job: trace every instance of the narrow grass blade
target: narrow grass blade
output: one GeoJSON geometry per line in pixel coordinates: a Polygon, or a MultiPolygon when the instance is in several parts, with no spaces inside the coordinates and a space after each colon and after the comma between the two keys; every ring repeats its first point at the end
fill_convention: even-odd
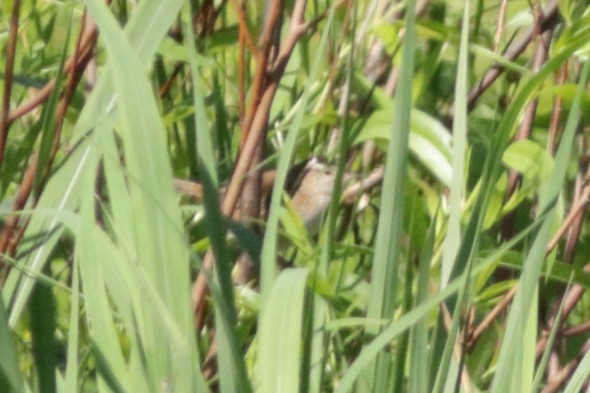
{"type": "MultiPolygon", "coordinates": [[[[541,386],[549,360],[549,357],[552,351],[554,342],[561,325],[563,313],[566,297],[564,296],[560,305],[559,309],[557,313],[545,347],[545,350],[542,356],[536,371],[531,390],[532,393],[538,392],[541,388],[541,386]]],[[[564,293],[568,293],[572,285],[571,278],[564,293]]]]}
{"type": "Polygon", "coordinates": [[[453,125],[452,142],[453,153],[452,164],[452,175],[450,189],[449,216],[444,244],[441,270],[441,287],[445,286],[451,274],[455,260],[461,241],[461,227],[462,208],[465,166],[465,160],[468,128],[467,117],[468,73],[468,55],[469,17],[470,3],[468,0],[464,5],[463,21],[457,70],[457,78],[455,86],[455,113],[453,125]]]}
{"type": "MultiPolygon", "coordinates": [[[[427,318],[422,318],[411,328],[410,348],[408,352],[410,366],[408,370],[408,391],[411,393],[424,393],[428,392],[428,382],[430,379],[428,375],[428,328],[429,322],[427,318]]],[[[420,256],[418,279],[414,305],[416,307],[426,301],[428,296],[428,287],[430,276],[430,265],[433,254],[435,238],[436,218],[436,213],[426,235],[423,249],[420,256]]]]}
{"type": "Polygon", "coordinates": [[[213,181],[208,174],[205,166],[201,165],[200,172],[203,185],[207,227],[207,231],[216,260],[214,272],[215,281],[218,285],[221,296],[214,296],[216,311],[215,317],[217,330],[219,373],[221,391],[228,393],[238,391],[247,393],[252,390],[247,376],[245,364],[241,355],[241,346],[236,327],[237,321],[234,298],[234,290],[231,275],[231,260],[227,252],[225,241],[225,235],[227,231],[227,225],[219,207],[220,206],[213,181]]]}
{"type": "Polygon", "coordinates": [[[590,375],[590,351],[587,351],[582,359],[578,365],[574,373],[571,377],[565,388],[564,393],[574,393],[581,392],[587,380],[590,375]]]}
{"type": "MultiPolygon", "coordinates": [[[[464,278],[462,277],[451,283],[442,291],[435,296],[431,298],[397,320],[393,322],[374,338],[369,344],[365,346],[360,354],[346,372],[335,391],[337,393],[342,393],[350,391],[365,368],[371,364],[379,353],[397,337],[430,313],[438,307],[439,303],[452,296],[462,287],[464,278]]],[[[474,272],[479,270],[475,268],[474,272]]]]}
{"type": "Polygon", "coordinates": [[[165,323],[178,326],[190,343],[193,332],[189,293],[188,260],[188,251],[184,240],[182,219],[172,184],[172,176],[162,124],[151,86],[142,70],[141,62],[132,49],[130,41],[123,33],[103,2],[88,0],[86,4],[98,26],[112,62],[113,84],[117,93],[117,104],[120,110],[121,122],[120,131],[127,174],[133,235],[128,250],[131,258],[125,263],[138,263],[146,280],[147,289],[135,284],[129,289],[135,302],[132,313],[122,317],[138,325],[133,331],[137,334],[137,342],[141,344],[146,384],[152,387],[167,386],[177,391],[194,391],[193,371],[189,366],[192,362],[184,356],[180,368],[174,365],[177,354],[186,354],[186,348],[175,348],[168,329],[157,329],[158,321],[165,317],[165,323]],[[148,289],[155,290],[161,300],[170,312],[163,316],[152,302],[148,302],[139,295],[148,289]]]}
{"type": "MultiPolygon", "coordinates": [[[[39,208],[52,208],[57,207],[61,210],[75,210],[79,205],[79,182],[89,168],[93,171],[97,163],[86,160],[90,156],[86,139],[90,130],[108,132],[114,126],[113,90],[110,75],[112,65],[107,65],[85,106],[76,124],[76,133],[74,139],[75,149],[61,168],[50,180],[37,206],[39,208]]],[[[148,0],[140,2],[125,28],[125,32],[131,43],[132,53],[136,53],[141,63],[146,64],[156,50],[162,38],[166,34],[177,15],[184,0],[171,0],[164,2],[157,0],[148,0]]],[[[63,232],[56,218],[38,217],[33,215],[24,237],[34,238],[43,236],[41,243],[27,246],[34,248],[33,252],[26,252],[27,257],[17,263],[34,274],[39,273],[63,232]]],[[[2,290],[3,298],[9,302],[9,325],[14,326],[20,318],[27,302],[35,281],[28,276],[23,276],[18,269],[13,268],[2,290]]]]}
{"type": "Polygon", "coordinates": [[[29,307],[31,320],[31,330],[33,345],[33,354],[39,382],[39,391],[42,393],[51,393],[56,392],[56,359],[57,350],[55,341],[56,317],[56,306],[54,297],[51,288],[46,284],[38,284],[33,291],[29,307]]]}
{"type": "MultiPolygon", "coordinates": [[[[469,273],[465,272],[453,281],[443,290],[423,303],[416,307],[409,313],[403,316],[384,329],[371,343],[364,347],[361,353],[343,376],[335,392],[342,393],[350,391],[363,371],[374,359],[376,355],[396,337],[404,331],[414,325],[434,310],[442,302],[454,295],[458,291],[465,287],[465,281],[470,278],[463,277],[469,273]]],[[[486,258],[477,264],[470,273],[472,277],[488,268],[509,250],[522,241],[525,237],[538,228],[545,216],[541,215],[536,221],[524,229],[524,230],[486,258]]]]}
{"type": "MultiPolygon", "coordinates": [[[[308,81],[302,93],[299,104],[298,110],[294,117],[288,132],[287,138],[281,152],[277,168],[277,172],[273,188],[263,244],[263,248],[261,258],[260,279],[261,297],[262,305],[265,302],[272,287],[277,274],[276,258],[279,221],[279,214],[287,175],[291,162],[296,143],[310,96],[312,87],[318,77],[323,59],[323,56],[317,56],[314,61],[309,77],[308,81]]],[[[318,46],[318,51],[322,52],[326,46],[330,28],[333,22],[336,5],[330,7],[330,12],[324,27],[324,31],[318,46]]]]}
{"type": "Polygon", "coordinates": [[[72,280],[70,302],[70,306],[71,310],[70,315],[70,320],[68,328],[67,359],[67,363],[64,380],[64,391],[72,392],[77,390],[79,377],[78,373],[79,369],[79,362],[78,358],[80,331],[80,304],[79,281],[79,271],[78,264],[74,261],[72,269],[72,280]]]}
{"type": "MultiPolygon", "coordinates": [[[[350,133],[350,120],[348,116],[351,96],[351,89],[355,67],[355,46],[351,45],[345,69],[346,75],[345,86],[342,93],[347,95],[341,98],[342,111],[343,115],[340,120],[338,151],[336,152],[337,166],[330,204],[328,208],[326,223],[321,233],[319,242],[321,249],[319,263],[313,266],[313,278],[323,278],[328,276],[330,263],[334,258],[334,251],[336,235],[336,224],[341,203],[345,162],[351,142],[350,133]]],[[[302,372],[309,373],[309,379],[312,393],[321,391],[321,384],[323,375],[328,357],[326,353],[327,341],[326,343],[325,325],[328,318],[329,309],[324,300],[315,296],[313,300],[312,327],[312,335],[310,339],[311,352],[310,361],[311,368],[302,372]]],[[[353,24],[350,35],[350,41],[355,42],[357,29],[356,22],[359,5],[355,2],[351,13],[353,24]]],[[[328,152],[329,155],[335,152],[328,152]]]]}
{"type": "Polygon", "coordinates": [[[195,120],[197,140],[196,141],[196,150],[201,161],[207,170],[215,185],[218,183],[218,179],[214,154],[215,151],[211,139],[211,134],[210,123],[207,116],[203,94],[203,86],[199,69],[195,44],[194,29],[191,15],[194,15],[191,9],[190,2],[186,1],[182,14],[185,27],[184,31],[186,35],[185,44],[188,50],[190,66],[191,70],[193,99],[195,110],[195,120]]]}
{"type": "MultiPolygon", "coordinates": [[[[401,249],[401,238],[403,230],[404,205],[410,122],[412,103],[412,85],[414,69],[415,23],[415,1],[408,1],[406,5],[406,29],[403,47],[403,54],[396,93],[391,134],[387,152],[376,241],[373,262],[372,278],[367,317],[376,319],[385,318],[392,318],[395,304],[398,276],[397,271],[401,249]]],[[[388,369],[391,359],[384,354],[377,358],[374,366],[366,371],[362,389],[369,391],[385,391],[390,382],[388,369]]],[[[377,333],[379,329],[367,328],[367,335],[373,335],[377,333]]]]}
{"type": "Polygon", "coordinates": [[[91,342],[90,348],[93,355],[96,360],[96,367],[100,378],[98,382],[100,392],[108,392],[123,393],[128,391],[117,378],[116,372],[113,369],[112,365],[100,350],[100,347],[91,342]]]}
{"type": "MultiPolygon", "coordinates": [[[[465,5],[459,51],[459,57],[457,69],[457,81],[455,87],[455,103],[456,109],[453,127],[453,170],[451,182],[451,192],[448,224],[444,242],[441,278],[441,288],[445,286],[451,276],[461,243],[461,224],[465,163],[467,128],[467,110],[468,52],[469,17],[470,5],[469,0],[465,5]]],[[[446,337],[446,341],[433,389],[434,392],[448,391],[454,389],[458,375],[462,371],[459,366],[459,359],[453,357],[457,343],[457,336],[462,318],[462,310],[467,309],[464,303],[469,284],[470,271],[473,265],[473,257],[469,255],[466,266],[465,280],[457,298],[449,302],[453,318],[446,337]]]]}
{"type": "Polygon", "coordinates": [[[529,311],[524,331],[523,342],[523,346],[521,366],[521,387],[523,391],[530,392],[532,389],[535,371],[537,335],[538,329],[539,301],[538,293],[535,293],[528,309],[529,311]]]}
{"type": "MultiPolygon", "coordinates": [[[[49,158],[52,149],[55,142],[54,140],[57,136],[55,132],[55,115],[60,97],[60,89],[54,89],[46,105],[44,106],[41,124],[41,135],[39,147],[39,151],[37,161],[37,169],[35,177],[34,187],[35,193],[39,193],[39,189],[43,177],[49,175],[46,171],[49,158]]],[[[57,75],[55,79],[56,86],[60,86],[63,82],[64,78],[64,67],[66,60],[71,36],[73,8],[69,16],[68,27],[57,75]]]]}
{"type": "Polygon", "coordinates": [[[535,237],[530,250],[523,265],[523,271],[518,285],[518,289],[508,317],[505,336],[498,361],[498,366],[492,386],[492,392],[501,392],[519,390],[522,385],[522,364],[513,362],[515,352],[522,354],[525,349],[523,339],[529,315],[529,311],[536,294],[538,286],[537,282],[544,262],[546,246],[552,230],[555,202],[559,195],[566,173],[572,151],[575,132],[580,116],[581,99],[584,93],[590,69],[590,63],[586,62],[581,73],[578,89],[566,124],[559,148],[556,155],[554,169],[549,181],[543,187],[539,196],[539,211],[549,213],[535,237]]]}
{"type": "Polygon", "coordinates": [[[13,340],[12,333],[8,326],[7,317],[4,302],[0,300],[0,390],[2,391],[20,393],[24,392],[23,386],[24,386],[16,351],[13,345],[13,340]]]}
{"type": "Polygon", "coordinates": [[[308,269],[290,269],[282,272],[276,280],[265,308],[261,321],[258,348],[258,359],[257,368],[258,372],[257,391],[261,393],[289,392],[296,393],[300,391],[300,372],[302,349],[302,338],[306,283],[309,273],[308,269]]]}
{"type": "MultiPolygon", "coordinates": [[[[127,368],[119,344],[117,331],[114,321],[115,317],[110,306],[108,296],[106,292],[102,258],[110,255],[109,250],[101,246],[97,238],[96,223],[94,217],[94,191],[95,177],[92,172],[81,178],[80,187],[87,191],[82,195],[80,209],[80,226],[78,231],[75,252],[75,262],[79,267],[85,304],[86,316],[90,326],[89,332],[96,349],[110,366],[116,380],[126,389],[131,387],[127,368]]],[[[92,155],[96,156],[96,151],[92,149],[92,155]]],[[[94,161],[97,157],[90,157],[94,161]]]]}
{"type": "Polygon", "coordinates": [[[95,165],[96,161],[90,159],[91,155],[87,146],[82,146],[74,151],[61,169],[59,175],[54,176],[47,186],[38,204],[36,209],[52,208],[57,209],[56,216],[52,217],[33,214],[29,223],[24,244],[20,251],[24,252],[25,258],[17,261],[17,269],[12,269],[2,290],[2,294],[9,305],[9,325],[14,327],[24,311],[35,282],[30,276],[40,273],[47,259],[64,231],[57,214],[63,211],[72,211],[79,198],[79,191],[78,183],[87,173],[88,169],[95,165]],[[21,270],[27,270],[32,274],[22,275],[21,270]],[[26,239],[37,239],[38,241],[26,241],[26,239]]]}
{"type": "Polygon", "coordinates": [[[322,392],[322,377],[324,370],[326,355],[325,322],[328,311],[328,306],[325,300],[318,296],[314,296],[312,300],[313,304],[312,306],[313,312],[312,319],[311,345],[309,357],[309,369],[302,370],[303,373],[306,373],[309,380],[309,393],[316,393],[322,392]]]}

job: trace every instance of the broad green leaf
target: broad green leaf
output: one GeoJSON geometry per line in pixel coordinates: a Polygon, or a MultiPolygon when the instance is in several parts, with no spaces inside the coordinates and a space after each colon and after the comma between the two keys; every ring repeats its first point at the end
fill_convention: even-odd
{"type": "MultiPolygon", "coordinates": [[[[452,155],[451,144],[451,133],[442,123],[431,116],[416,109],[412,109],[412,114],[410,122],[409,148],[413,156],[424,165],[438,179],[446,186],[450,185],[452,174],[451,159],[452,155]]],[[[375,111],[364,124],[354,143],[358,144],[373,139],[388,141],[391,137],[391,108],[375,111]]]]}
{"type": "Polygon", "coordinates": [[[548,180],[553,168],[553,158],[545,148],[529,139],[522,139],[511,144],[505,151],[503,157],[504,164],[520,173],[525,179],[533,183],[533,187],[537,187],[542,183],[548,180]]]}

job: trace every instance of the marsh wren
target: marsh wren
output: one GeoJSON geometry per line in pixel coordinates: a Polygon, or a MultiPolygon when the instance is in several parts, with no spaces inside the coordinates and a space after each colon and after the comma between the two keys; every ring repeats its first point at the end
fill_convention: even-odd
{"type": "MultiPolygon", "coordinates": [[[[323,215],[330,204],[335,183],[337,170],[335,166],[326,164],[319,159],[315,157],[293,166],[288,172],[285,187],[286,192],[290,195],[293,207],[300,217],[310,234],[315,234],[319,229],[323,215]]],[[[202,189],[200,185],[190,181],[175,179],[174,183],[178,192],[192,196],[199,201],[202,197],[202,189]]],[[[276,173],[275,169],[263,171],[261,193],[266,206],[269,201],[268,197],[273,186],[276,173]]],[[[345,172],[343,180],[347,182],[354,177],[350,174],[345,172]]]]}
{"type": "MultiPolygon", "coordinates": [[[[293,180],[287,182],[286,189],[291,196],[293,206],[310,234],[315,234],[320,230],[321,221],[331,202],[335,184],[337,172],[336,166],[326,164],[316,158],[312,158],[302,164],[301,170],[296,166],[288,173],[293,180]]],[[[343,176],[343,181],[348,182],[353,176],[346,172],[343,176]]]]}

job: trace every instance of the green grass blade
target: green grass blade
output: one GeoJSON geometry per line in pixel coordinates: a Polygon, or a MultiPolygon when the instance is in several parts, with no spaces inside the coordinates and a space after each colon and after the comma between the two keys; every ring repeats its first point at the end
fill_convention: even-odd
{"type": "MultiPolygon", "coordinates": [[[[408,353],[410,365],[408,372],[408,391],[411,393],[424,393],[428,392],[429,371],[428,370],[428,318],[422,318],[411,328],[410,347],[408,353]]],[[[430,265],[433,254],[435,240],[436,214],[428,230],[420,258],[417,288],[415,297],[414,306],[416,307],[426,301],[428,296],[430,273],[430,265]]]]}
{"type": "Polygon", "coordinates": [[[200,173],[203,184],[207,227],[207,231],[215,257],[214,277],[221,294],[216,296],[213,291],[216,310],[215,318],[217,330],[219,373],[221,391],[230,393],[239,390],[246,393],[252,391],[247,375],[244,361],[241,355],[241,346],[236,327],[237,321],[234,298],[234,290],[231,275],[231,259],[228,254],[224,241],[227,230],[227,226],[223,217],[213,181],[209,176],[204,165],[201,165],[200,173]]]}
{"type": "MultiPolygon", "coordinates": [[[[103,258],[110,256],[109,249],[101,246],[96,229],[96,222],[94,216],[94,194],[95,176],[91,172],[82,178],[79,184],[82,189],[87,190],[82,195],[80,207],[80,226],[76,232],[78,236],[76,243],[75,256],[79,268],[87,320],[90,326],[89,332],[95,348],[110,366],[115,379],[126,389],[130,387],[130,383],[126,365],[119,345],[117,331],[114,321],[115,317],[110,306],[105,286],[103,258]]],[[[89,160],[96,160],[96,149],[88,149],[93,153],[89,160]]]]}
{"type": "Polygon", "coordinates": [[[565,388],[564,393],[576,393],[582,391],[585,383],[590,375],[590,351],[587,351],[582,359],[578,365],[574,373],[571,377],[565,388]]]}
{"type": "MultiPolygon", "coordinates": [[[[348,116],[351,98],[350,94],[355,68],[355,59],[356,55],[355,46],[351,45],[345,68],[346,78],[343,92],[346,96],[340,98],[344,116],[340,120],[339,140],[337,152],[327,152],[331,155],[336,154],[336,177],[333,187],[330,204],[327,210],[326,224],[320,234],[319,243],[321,248],[319,262],[313,268],[314,278],[321,278],[328,277],[330,262],[334,260],[335,239],[337,238],[336,229],[338,214],[340,210],[344,171],[345,163],[351,142],[350,137],[351,132],[350,120],[348,116]]],[[[310,339],[310,369],[302,372],[309,372],[310,387],[309,391],[313,393],[321,391],[322,380],[328,358],[326,351],[327,343],[325,331],[325,324],[329,317],[329,308],[324,300],[317,296],[313,298],[312,327],[312,335],[310,339]]],[[[350,34],[350,41],[355,43],[357,30],[356,22],[353,22],[350,34]]],[[[356,21],[358,13],[358,6],[356,2],[351,13],[353,21],[356,21]]]]}
{"type": "Polygon", "coordinates": [[[99,392],[108,392],[123,393],[128,391],[117,378],[116,372],[113,369],[112,365],[100,350],[99,346],[95,345],[95,343],[91,342],[90,347],[92,353],[96,361],[96,368],[100,377],[99,382],[99,392]]]}
{"type": "Polygon", "coordinates": [[[397,337],[430,313],[438,307],[439,303],[452,296],[460,289],[463,284],[463,276],[448,285],[444,290],[420,305],[391,324],[375,337],[369,344],[365,346],[360,354],[346,372],[335,391],[337,393],[342,393],[350,391],[365,368],[371,364],[379,353],[397,337]]]}
{"type": "MultiPolygon", "coordinates": [[[[563,297],[561,304],[555,318],[552,329],[551,329],[544,352],[540,360],[536,371],[531,390],[532,393],[538,392],[541,388],[541,386],[549,360],[549,357],[552,351],[554,342],[561,325],[564,306],[566,297],[563,297]]],[[[564,293],[569,293],[571,286],[571,278],[570,281],[564,293]]]]}
{"type": "Polygon", "coordinates": [[[272,289],[261,320],[258,348],[257,379],[257,392],[263,393],[288,392],[296,393],[300,391],[300,371],[302,347],[302,337],[306,282],[309,274],[308,269],[289,269],[281,273],[277,279],[272,289]]]}
{"type": "MultiPolygon", "coordinates": [[[[289,128],[288,135],[281,153],[277,167],[277,172],[271,197],[270,206],[266,223],[266,227],[261,258],[260,277],[261,299],[263,305],[272,287],[277,274],[276,258],[277,250],[277,243],[279,223],[279,215],[286,179],[299,133],[310,96],[310,91],[320,72],[320,67],[323,60],[323,56],[317,56],[314,61],[309,77],[301,96],[298,109],[289,128]]],[[[331,7],[317,51],[321,52],[325,49],[328,39],[330,27],[333,22],[336,5],[331,7]]]]}
{"type": "MultiPolygon", "coordinates": [[[[509,250],[520,242],[528,235],[539,227],[546,215],[542,215],[517,235],[496,250],[475,266],[471,272],[465,272],[459,277],[452,282],[443,290],[423,303],[416,307],[409,313],[392,323],[387,327],[369,344],[365,347],[343,376],[340,383],[335,391],[337,393],[342,393],[350,391],[365,368],[373,361],[375,357],[385,346],[389,345],[394,338],[408,329],[434,310],[442,302],[454,295],[458,291],[465,287],[465,275],[469,274],[474,276],[488,268],[509,250]]],[[[434,361],[439,361],[439,359],[434,359],[434,361]]]]}
{"type": "MultiPolygon", "coordinates": [[[[114,126],[115,116],[112,106],[113,88],[110,78],[111,66],[107,64],[103,73],[86,104],[76,124],[76,133],[75,140],[77,147],[62,167],[50,180],[37,206],[39,209],[58,207],[62,210],[75,210],[79,203],[79,180],[86,175],[87,168],[96,168],[96,162],[88,162],[89,152],[85,139],[89,130],[108,132],[114,126]]],[[[162,38],[168,31],[175,19],[184,0],[171,0],[164,2],[157,0],[150,0],[141,2],[127,24],[125,30],[133,49],[142,64],[146,64],[155,52],[162,38]]],[[[34,253],[25,253],[26,259],[18,262],[20,266],[25,267],[34,274],[39,273],[63,232],[59,225],[57,219],[33,216],[24,236],[33,238],[43,235],[43,241],[35,246],[34,253]]],[[[35,281],[28,276],[23,276],[18,269],[13,269],[2,289],[3,298],[9,302],[9,325],[14,326],[21,316],[29,297],[35,281]]]]}
{"type": "Polygon", "coordinates": [[[0,391],[11,391],[18,393],[24,392],[22,375],[20,369],[16,351],[13,345],[13,340],[12,333],[8,326],[7,317],[4,302],[0,300],[0,391]]]}
{"type": "Polygon", "coordinates": [[[487,156],[480,187],[483,191],[478,192],[471,216],[463,237],[457,259],[453,267],[451,278],[458,276],[464,270],[469,259],[468,255],[477,249],[485,215],[490,199],[501,170],[501,158],[510,140],[510,136],[518,122],[518,117],[525,106],[542,82],[562,65],[565,60],[590,40],[590,30],[586,30],[569,40],[567,44],[560,48],[559,52],[553,55],[537,73],[525,80],[517,92],[513,101],[501,120],[494,135],[490,149],[487,156]]]}
{"type": "Polygon", "coordinates": [[[56,360],[57,350],[55,341],[56,317],[56,305],[52,290],[46,283],[36,285],[32,293],[29,307],[31,320],[31,330],[33,345],[33,354],[37,371],[39,391],[42,393],[51,393],[56,392],[56,360]]]}
{"type": "Polygon", "coordinates": [[[498,361],[498,366],[492,386],[492,392],[503,392],[513,389],[519,390],[522,385],[522,365],[513,361],[515,353],[522,354],[525,349],[523,340],[531,306],[536,294],[538,286],[537,282],[545,259],[545,249],[552,230],[555,202],[559,195],[562,184],[565,178],[567,168],[572,150],[576,127],[579,120],[581,99],[585,89],[590,69],[590,63],[586,62],[581,74],[577,92],[564,131],[559,148],[556,155],[554,169],[549,181],[544,185],[539,196],[539,211],[549,213],[535,237],[530,250],[523,265],[523,271],[518,285],[518,289],[508,317],[505,336],[498,361]]]}
{"type": "MultiPolygon", "coordinates": [[[[133,236],[133,241],[129,250],[132,263],[139,263],[145,276],[169,311],[167,324],[176,324],[187,338],[193,335],[189,290],[188,263],[188,251],[184,241],[182,220],[172,183],[172,176],[162,124],[151,86],[142,70],[142,63],[132,49],[130,40],[123,34],[114,18],[103,3],[89,0],[85,3],[98,25],[113,66],[112,73],[122,123],[120,129],[129,187],[133,236]]],[[[184,353],[183,349],[170,346],[169,331],[157,328],[158,321],[163,317],[152,303],[144,301],[138,310],[135,305],[134,314],[125,317],[134,317],[137,324],[137,332],[143,345],[147,386],[169,386],[178,391],[193,391],[193,376],[186,364],[180,369],[174,366],[176,354],[184,353]]],[[[142,288],[136,288],[138,294],[142,288]]]]}
{"type": "MultiPolygon", "coordinates": [[[[383,188],[373,263],[371,289],[367,313],[367,317],[373,319],[392,318],[395,306],[397,283],[397,270],[401,249],[401,238],[403,230],[404,205],[410,122],[410,115],[412,107],[412,87],[414,68],[415,24],[415,1],[408,1],[405,8],[406,20],[406,29],[403,47],[403,53],[395,99],[391,137],[388,145],[383,184],[383,188]]],[[[365,378],[368,384],[368,391],[384,391],[389,384],[388,369],[390,360],[386,354],[377,358],[374,368],[366,371],[365,378]]],[[[367,328],[367,334],[372,335],[377,333],[379,329],[367,328]]]]}
{"type": "Polygon", "coordinates": [[[532,299],[524,331],[523,342],[523,347],[521,365],[521,389],[528,392],[532,391],[534,377],[536,358],[536,349],[538,326],[539,304],[539,298],[538,293],[535,293],[532,299]]]}
{"type": "MultiPolygon", "coordinates": [[[[451,180],[449,218],[444,242],[441,278],[441,288],[445,286],[452,272],[458,254],[461,241],[461,225],[465,162],[467,130],[467,119],[468,45],[470,1],[465,4],[459,51],[459,56],[457,70],[457,81],[455,87],[455,104],[456,108],[453,126],[453,171],[451,180]]],[[[456,300],[459,307],[450,307],[453,317],[451,326],[447,335],[443,353],[437,372],[437,377],[434,384],[433,391],[437,392],[453,390],[459,371],[459,360],[453,357],[462,316],[462,310],[466,309],[463,304],[469,283],[470,274],[464,274],[465,281],[456,300]]],[[[471,271],[474,258],[469,258],[467,265],[467,272],[471,271]]]]}
{"type": "Polygon", "coordinates": [[[20,251],[31,251],[25,253],[26,257],[17,261],[17,269],[12,269],[2,290],[4,298],[9,303],[9,325],[14,327],[24,311],[35,282],[31,277],[41,272],[47,259],[64,231],[57,216],[62,211],[71,211],[79,198],[79,188],[77,183],[87,174],[88,169],[95,166],[97,161],[89,159],[92,157],[87,146],[81,146],[72,153],[67,161],[62,167],[58,175],[53,176],[46,188],[38,204],[36,209],[54,208],[58,211],[54,217],[33,214],[30,221],[25,235],[33,239],[40,237],[41,242],[25,242],[24,246],[20,251]],[[27,270],[31,273],[24,276],[20,270],[27,270]]]}
{"type": "Polygon", "coordinates": [[[190,2],[186,1],[182,14],[185,26],[184,31],[186,35],[185,44],[188,50],[189,60],[191,69],[193,100],[194,100],[196,133],[197,137],[196,144],[196,150],[199,157],[214,183],[218,184],[218,177],[215,163],[214,150],[211,138],[211,131],[210,123],[207,116],[203,94],[203,85],[201,78],[198,62],[197,53],[195,46],[195,39],[193,31],[192,12],[190,2]]]}
{"type": "Polygon", "coordinates": [[[312,300],[313,304],[312,306],[313,312],[312,319],[311,346],[309,356],[309,370],[305,370],[301,371],[308,374],[309,384],[309,393],[318,393],[322,391],[322,378],[326,358],[325,347],[326,343],[325,334],[325,321],[328,314],[328,306],[325,300],[319,296],[315,296],[312,300]]]}
{"type": "Polygon", "coordinates": [[[469,15],[470,3],[468,0],[464,6],[463,22],[459,50],[459,56],[457,68],[457,78],[455,86],[455,113],[453,125],[452,140],[453,153],[452,164],[452,175],[450,189],[449,216],[443,251],[441,279],[441,285],[444,286],[450,277],[461,240],[461,229],[462,205],[464,194],[463,189],[465,181],[464,177],[468,127],[467,120],[468,71],[469,15]]]}
{"type": "Polygon", "coordinates": [[[79,362],[78,358],[80,331],[80,304],[79,281],[79,271],[78,264],[74,261],[72,269],[72,280],[70,302],[71,311],[70,316],[67,352],[67,364],[64,380],[64,391],[72,392],[78,390],[79,370],[79,362]]]}
{"type": "MultiPolygon", "coordinates": [[[[46,171],[47,166],[52,149],[55,142],[53,138],[56,138],[55,128],[57,125],[55,122],[55,115],[57,111],[58,104],[60,97],[60,89],[54,89],[43,111],[41,129],[42,132],[40,140],[37,167],[35,178],[34,189],[37,194],[44,176],[50,175],[46,171]]],[[[58,74],[55,79],[56,86],[60,86],[63,82],[64,78],[64,67],[66,60],[71,36],[73,9],[70,13],[67,32],[64,46],[58,70],[58,74]]]]}

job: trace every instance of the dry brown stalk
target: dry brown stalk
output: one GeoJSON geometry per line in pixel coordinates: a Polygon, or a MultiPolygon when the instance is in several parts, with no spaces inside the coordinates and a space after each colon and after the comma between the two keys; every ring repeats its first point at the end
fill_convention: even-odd
{"type": "MultiPolygon", "coordinates": [[[[543,12],[539,25],[530,29],[518,40],[514,42],[504,51],[504,59],[511,61],[515,60],[520,54],[524,52],[530,43],[536,35],[553,28],[558,16],[558,0],[550,0],[547,4],[543,12]]],[[[478,99],[493,83],[504,71],[505,67],[500,64],[494,64],[488,71],[481,80],[479,84],[469,93],[468,100],[468,106],[469,110],[473,109],[478,99]]],[[[451,117],[453,111],[451,109],[451,117]]]]}
{"type": "Polygon", "coordinates": [[[500,42],[502,35],[504,26],[504,22],[506,13],[507,5],[507,0],[502,0],[500,7],[500,9],[496,32],[494,43],[494,52],[498,54],[500,42]]]}
{"type": "MultiPolygon", "coordinates": [[[[247,135],[241,150],[225,195],[222,203],[221,210],[224,215],[231,216],[235,209],[244,184],[245,177],[251,167],[255,152],[265,138],[270,109],[280,81],[288,60],[300,36],[305,32],[304,13],[307,2],[306,0],[297,0],[294,5],[291,18],[291,22],[288,33],[275,62],[268,73],[266,60],[259,62],[257,74],[252,90],[252,96],[256,97],[255,85],[262,89],[262,94],[257,105],[251,104],[253,115],[251,124],[247,113],[244,131],[247,135]]],[[[205,297],[207,293],[207,277],[214,265],[214,255],[210,249],[205,256],[203,263],[203,267],[194,283],[192,296],[197,326],[202,326],[204,315],[205,297]]],[[[270,38],[272,34],[272,22],[278,18],[279,11],[274,8],[280,6],[279,2],[273,2],[269,15],[268,23],[262,34],[261,43],[268,43],[267,47],[270,51],[270,38]]]]}
{"type": "Polygon", "coordinates": [[[588,350],[590,350],[590,340],[587,340],[582,347],[575,358],[570,361],[562,368],[553,373],[552,378],[548,380],[546,386],[540,391],[543,393],[553,393],[559,391],[574,371],[588,350]]]}
{"type": "MultiPolygon", "coordinates": [[[[74,94],[76,87],[80,81],[83,73],[92,56],[92,49],[96,43],[97,33],[96,27],[93,22],[86,23],[86,13],[82,19],[75,50],[64,67],[67,73],[67,81],[64,89],[64,93],[57,105],[53,138],[51,148],[47,160],[43,165],[42,172],[38,174],[38,159],[33,159],[26,170],[13,205],[12,210],[15,212],[23,209],[30,197],[31,192],[35,191],[34,199],[31,204],[31,208],[35,206],[39,198],[44,185],[49,175],[56,155],[59,149],[62,130],[67,109],[74,94]],[[36,190],[32,189],[37,178],[39,179],[36,190]]],[[[11,215],[5,222],[0,233],[0,255],[13,255],[25,231],[27,222],[21,223],[18,215],[11,215]]],[[[46,86],[47,97],[51,94],[56,82],[55,79],[46,86]]],[[[39,105],[45,100],[37,100],[38,96],[31,101],[39,105]]],[[[7,275],[8,269],[4,269],[3,278],[7,275]]],[[[31,110],[36,106],[25,106],[31,110]]]]}
{"type": "Polygon", "coordinates": [[[14,65],[16,53],[16,48],[20,11],[20,0],[14,0],[13,2],[12,11],[9,28],[6,56],[4,87],[0,112],[0,170],[2,167],[10,124],[9,120],[10,100],[12,91],[14,71],[14,65]]]}
{"type": "MultiPolygon", "coordinates": [[[[80,66],[80,64],[84,62],[86,58],[92,58],[92,53],[94,49],[97,34],[96,25],[91,20],[88,24],[81,41],[80,48],[81,46],[80,52],[77,56],[78,60],[78,64],[74,63],[74,59],[71,55],[66,62],[64,69],[67,74],[72,73],[73,69],[80,66]]],[[[10,124],[35,109],[48,99],[55,87],[56,80],[52,79],[32,98],[11,111],[8,117],[10,124]]]]}

